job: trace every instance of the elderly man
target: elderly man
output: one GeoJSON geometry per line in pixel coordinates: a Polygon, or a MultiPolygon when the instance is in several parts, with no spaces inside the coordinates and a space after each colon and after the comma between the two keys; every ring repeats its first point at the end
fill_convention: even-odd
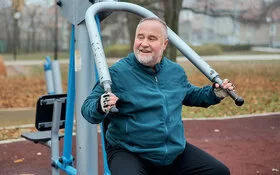
{"type": "Polygon", "coordinates": [[[105,93],[98,81],[91,93],[84,102],[82,108],[82,114],[87,121],[94,124],[101,123],[106,116],[111,121],[106,132],[108,164],[113,175],[130,175],[143,174],[147,175],[164,174],[194,174],[201,175],[205,174],[222,175],[226,175],[230,174],[229,169],[222,163],[207,153],[187,142],[184,133],[184,128],[181,115],[183,105],[189,106],[206,107],[217,104],[228,95],[221,89],[233,90],[233,85],[226,78],[223,82],[222,87],[217,84],[213,86],[197,87],[191,84],[188,80],[183,68],[177,64],[164,57],[163,53],[168,44],[167,31],[167,26],[162,20],[155,18],[145,18],[140,21],[137,27],[134,44],[134,53],[131,53],[109,68],[110,73],[112,80],[112,93],[105,93]],[[111,106],[116,106],[120,110],[116,113],[110,112],[111,106]]]}

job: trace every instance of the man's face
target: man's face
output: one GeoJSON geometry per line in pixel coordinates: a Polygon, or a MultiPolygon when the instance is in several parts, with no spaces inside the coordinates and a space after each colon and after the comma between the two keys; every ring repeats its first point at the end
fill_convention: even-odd
{"type": "Polygon", "coordinates": [[[134,44],[134,52],[138,61],[144,65],[152,67],[156,64],[160,62],[162,57],[163,51],[165,50],[168,43],[168,39],[166,39],[163,32],[163,27],[165,26],[158,21],[152,20],[148,20],[141,23],[136,30],[136,32],[134,44]]]}

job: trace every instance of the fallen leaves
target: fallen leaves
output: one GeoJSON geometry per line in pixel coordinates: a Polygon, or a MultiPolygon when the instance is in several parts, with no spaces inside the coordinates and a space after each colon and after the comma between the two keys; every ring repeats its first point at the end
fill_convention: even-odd
{"type": "Polygon", "coordinates": [[[36,128],[34,127],[18,128],[5,128],[5,127],[0,129],[0,141],[3,140],[12,139],[16,139],[20,138],[21,134],[25,132],[35,132],[36,130],[36,128]]]}
{"type": "Polygon", "coordinates": [[[279,169],[273,168],[272,167],[272,172],[279,172],[279,169]]]}
{"type": "MultiPolygon", "coordinates": [[[[13,70],[13,66],[8,66],[7,69],[8,73],[7,77],[0,77],[0,108],[18,108],[35,107],[37,99],[41,96],[47,94],[47,91],[45,77],[43,69],[43,66],[37,67],[39,66],[22,66],[17,68],[25,71],[16,72],[13,70]]],[[[67,85],[67,81],[64,77],[63,81],[63,85],[64,93],[67,85]]],[[[62,71],[63,74],[65,78],[65,71],[62,71]]],[[[66,69],[65,66],[61,66],[61,68],[66,69]]]]}
{"type": "Polygon", "coordinates": [[[17,159],[12,162],[16,163],[20,163],[24,161],[24,158],[19,158],[21,159],[17,159]]]}
{"type": "MultiPolygon", "coordinates": [[[[218,117],[239,115],[248,114],[272,112],[280,111],[280,102],[279,98],[280,94],[280,60],[273,60],[269,61],[265,61],[242,61],[226,62],[211,62],[211,66],[220,74],[221,78],[228,78],[235,83],[237,94],[244,98],[245,102],[243,106],[239,107],[235,106],[232,99],[228,98],[218,105],[206,109],[202,108],[184,108],[183,113],[183,117],[195,118],[202,117],[218,117]]],[[[39,66],[35,67],[24,67],[24,74],[9,76],[9,68],[7,68],[8,73],[8,77],[0,77],[0,108],[14,108],[35,107],[38,97],[47,93],[43,67],[39,66]]],[[[191,83],[198,86],[203,86],[207,84],[211,84],[207,78],[192,65],[184,62],[182,65],[186,72],[191,83]]],[[[61,67],[64,92],[66,92],[67,82],[67,66],[62,65],[61,67]]]]}

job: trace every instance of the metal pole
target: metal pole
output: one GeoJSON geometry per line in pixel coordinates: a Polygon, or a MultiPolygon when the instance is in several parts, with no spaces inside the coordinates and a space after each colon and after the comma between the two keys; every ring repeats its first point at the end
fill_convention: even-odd
{"type": "Polygon", "coordinates": [[[77,50],[75,52],[75,62],[76,84],[76,112],[77,130],[76,145],[77,167],[77,174],[82,175],[98,175],[98,142],[97,125],[93,125],[86,121],[81,114],[80,110],[83,102],[90,93],[96,81],[95,79],[94,64],[93,55],[91,50],[89,38],[87,29],[84,21],[77,25],[75,29],[76,33],[77,50]]]}
{"type": "MultiPolygon", "coordinates": [[[[55,4],[54,9],[55,7],[55,24],[54,39],[54,59],[57,60],[58,58],[57,59],[58,47],[58,8],[55,4]]],[[[55,2],[56,4],[56,0],[55,0],[55,2]]]]}
{"type": "Polygon", "coordinates": [[[73,24],[72,27],[71,37],[70,52],[69,68],[68,73],[68,89],[67,96],[66,113],[65,130],[64,143],[66,144],[64,147],[63,152],[63,156],[66,158],[64,159],[71,160],[72,158],[72,138],[73,134],[74,116],[75,96],[75,80],[74,63],[75,65],[74,56],[74,36],[75,32],[74,29],[75,29],[73,24]]]}
{"type": "Polygon", "coordinates": [[[60,170],[56,167],[56,163],[54,163],[58,160],[59,156],[59,135],[58,137],[59,131],[60,116],[62,105],[62,100],[60,99],[56,99],[54,100],[53,109],[53,117],[52,121],[51,138],[51,147],[52,163],[53,167],[52,168],[52,175],[58,175],[60,174],[60,170]]]}

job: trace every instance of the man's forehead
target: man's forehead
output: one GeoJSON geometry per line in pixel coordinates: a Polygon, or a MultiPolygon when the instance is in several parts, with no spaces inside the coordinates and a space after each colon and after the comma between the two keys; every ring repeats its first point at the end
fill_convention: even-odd
{"type": "Polygon", "coordinates": [[[159,28],[153,28],[155,29],[149,28],[147,28],[143,27],[143,28],[139,26],[139,27],[136,31],[136,35],[140,36],[138,35],[153,36],[157,37],[162,34],[161,33],[161,32],[159,28]]]}
{"type": "Polygon", "coordinates": [[[142,30],[151,30],[155,31],[162,30],[162,26],[160,25],[163,25],[159,22],[155,21],[151,21],[147,22],[149,21],[145,21],[140,24],[139,25],[137,28],[137,31],[142,30]]]}
{"type": "Polygon", "coordinates": [[[146,20],[140,23],[139,26],[146,24],[160,25],[164,27],[164,25],[160,22],[158,20],[154,20],[150,19],[152,20],[146,20]]]}

